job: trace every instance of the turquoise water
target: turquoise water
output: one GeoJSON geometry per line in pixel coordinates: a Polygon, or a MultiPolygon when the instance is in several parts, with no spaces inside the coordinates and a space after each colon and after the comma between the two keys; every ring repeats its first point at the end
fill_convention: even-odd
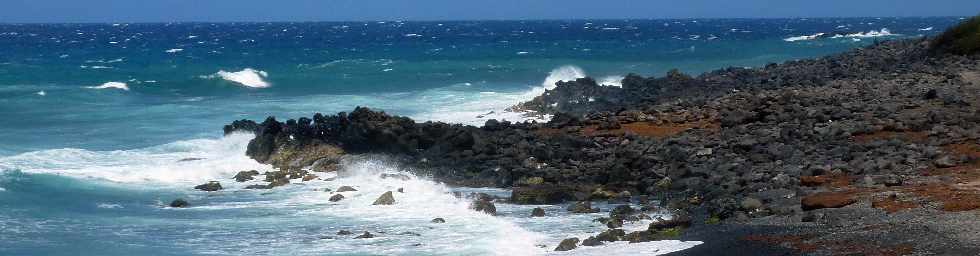
{"type": "MultiPolygon", "coordinates": [[[[240,118],[260,119],[270,115],[287,118],[351,110],[355,105],[368,106],[419,119],[481,125],[488,118],[515,120],[527,118],[504,109],[538,94],[555,82],[589,75],[613,87],[624,74],[661,75],[674,67],[691,74],[728,66],[761,66],[769,63],[831,54],[883,40],[933,35],[960,18],[855,18],[847,19],[531,21],[455,22],[103,24],[0,24],[0,196],[0,255],[363,255],[519,255],[548,253],[563,238],[602,231],[590,215],[564,215],[561,206],[547,206],[549,218],[528,219],[531,206],[497,205],[504,216],[492,217],[466,210],[466,200],[453,198],[452,190],[509,194],[506,190],[447,187],[420,177],[407,181],[377,180],[379,172],[402,172],[397,165],[370,158],[352,162],[345,172],[351,174],[332,181],[317,180],[270,191],[244,190],[230,179],[237,171],[270,169],[243,156],[249,135],[221,136],[221,125],[240,118]],[[342,185],[359,186],[359,192],[344,194],[352,199],[329,204],[330,193],[314,190],[342,185]],[[401,203],[388,207],[369,206],[380,193],[403,186],[408,193],[395,195],[401,203]],[[333,235],[339,230],[386,232],[373,239],[359,240],[333,235]],[[219,180],[227,189],[216,193],[195,192],[190,187],[210,180],[219,180]],[[162,207],[177,197],[187,198],[195,207],[180,210],[162,207]],[[434,217],[447,218],[447,224],[428,223],[434,217]],[[178,161],[185,158],[205,158],[199,161],[178,161]]],[[[642,244],[615,244],[604,250],[649,254],[658,249],[683,249],[699,243],[674,241],[642,244]]],[[[584,249],[579,254],[600,253],[584,249]]]]}

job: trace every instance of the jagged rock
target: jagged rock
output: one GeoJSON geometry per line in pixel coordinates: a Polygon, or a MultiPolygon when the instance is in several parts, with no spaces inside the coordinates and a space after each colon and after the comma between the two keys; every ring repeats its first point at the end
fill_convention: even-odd
{"type": "Polygon", "coordinates": [[[471,203],[470,207],[471,209],[491,215],[496,215],[496,207],[491,201],[487,200],[480,199],[476,199],[471,203]]]}
{"type": "Polygon", "coordinates": [[[542,208],[538,207],[536,208],[534,208],[531,213],[531,217],[544,217],[546,214],[544,210],[542,208]]]}
{"type": "Polygon", "coordinates": [[[194,187],[194,189],[211,192],[221,190],[222,188],[221,184],[219,182],[215,181],[209,181],[208,183],[200,185],[194,187]]]}
{"type": "Polygon", "coordinates": [[[250,170],[248,171],[241,171],[236,174],[233,178],[238,182],[244,182],[248,181],[253,180],[255,176],[261,174],[256,170],[250,170]]]}
{"type": "Polygon", "coordinates": [[[648,230],[660,230],[673,228],[680,227],[689,227],[692,221],[691,217],[687,214],[682,212],[676,212],[672,214],[671,218],[666,220],[659,218],[648,226],[648,230]]]}
{"type": "Polygon", "coordinates": [[[331,202],[337,202],[344,199],[345,197],[341,194],[336,194],[332,196],[328,199],[331,202]]]}
{"type": "Polygon", "coordinates": [[[372,205],[391,205],[395,203],[395,199],[393,195],[392,191],[388,191],[383,194],[377,199],[376,199],[372,205]]]}
{"type": "Polygon", "coordinates": [[[577,238],[569,238],[561,241],[557,247],[556,246],[555,251],[567,251],[572,250],[576,248],[579,241],[579,239],[577,238]]]}
{"type": "Polygon", "coordinates": [[[430,221],[433,223],[444,223],[446,222],[445,219],[441,218],[434,218],[434,219],[430,221]]]}
{"type": "Polygon", "coordinates": [[[351,231],[345,230],[341,230],[337,232],[337,235],[352,235],[353,233],[351,231]]]}
{"type": "Polygon", "coordinates": [[[335,191],[339,193],[343,192],[358,191],[352,187],[348,186],[341,186],[335,191]]]}
{"type": "Polygon", "coordinates": [[[592,208],[591,206],[591,202],[589,201],[581,201],[569,206],[566,210],[569,212],[574,213],[597,213],[601,210],[598,208],[592,208]]]}
{"type": "Polygon", "coordinates": [[[362,239],[373,238],[376,236],[366,231],[364,233],[360,235],[355,237],[354,239],[362,239]]]}
{"type": "Polygon", "coordinates": [[[187,207],[190,205],[186,200],[182,199],[174,199],[169,205],[170,207],[175,208],[182,208],[187,207]]]}

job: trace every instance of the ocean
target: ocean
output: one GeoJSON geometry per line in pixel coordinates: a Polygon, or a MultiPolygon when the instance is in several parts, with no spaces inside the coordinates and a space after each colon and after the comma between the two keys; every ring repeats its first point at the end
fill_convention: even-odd
{"type": "MultiPolygon", "coordinates": [[[[609,213],[569,215],[563,206],[497,205],[500,216],[490,216],[467,209],[467,200],[454,197],[452,191],[510,195],[507,189],[451,187],[419,176],[406,181],[378,178],[378,174],[406,172],[381,156],[363,158],[343,167],[353,175],[299,183],[270,190],[247,190],[230,178],[240,170],[271,170],[243,155],[251,135],[222,136],[221,126],[237,119],[292,118],[351,110],[361,105],[420,120],[480,125],[489,119],[546,121],[508,111],[508,107],[539,95],[559,81],[589,76],[608,86],[618,86],[623,75],[661,76],[673,68],[692,74],[730,66],[749,67],[832,54],[881,41],[933,35],[958,22],[960,17],[923,18],[720,19],[632,20],[250,23],[69,24],[0,24],[0,239],[0,255],[520,255],[564,254],[550,251],[565,237],[585,237],[603,230],[594,219],[609,213]],[[370,206],[379,193],[396,188],[406,189],[395,206],[370,206]],[[340,202],[329,202],[330,193],[321,189],[352,185],[359,189],[340,202]],[[226,190],[206,194],[191,187],[212,180],[220,181],[226,190]],[[335,235],[339,229],[377,234],[377,238],[359,239],[335,235]],[[164,207],[174,198],[186,198],[194,207],[178,209],[164,207]],[[540,219],[527,216],[533,207],[543,207],[548,215],[540,219]],[[430,223],[436,217],[446,218],[447,223],[430,223]]],[[[572,251],[577,255],[622,254],[658,255],[711,241],[661,241],[635,244],[617,243],[572,251]]],[[[642,229],[645,223],[633,223],[626,228],[642,229]]]]}

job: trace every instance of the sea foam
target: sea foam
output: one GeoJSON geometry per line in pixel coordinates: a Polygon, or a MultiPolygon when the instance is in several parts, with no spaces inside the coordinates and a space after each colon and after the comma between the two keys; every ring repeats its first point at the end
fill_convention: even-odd
{"type": "Polygon", "coordinates": [[[223,70],[221,70],[212,75],[201,77],[209,79],[219,78],[242,85],[243,86],[254,88],[268,88],[270,85],[267,81],[263,80],[269,76],[267,72],[250,68],[246,68],[236,72],[230,72],[223,70]]]}
{"type": "Polygon", "coordinates": [[[824,33],[815,33],[817,34],[810,35],[796,36],[783,39],[784,41],[789,42],[803,41],[814,40],[826,34],[824,33]]]}
{"type": "Polygon", "coordinates": [[[130,89],[126,83],[118,82],[107,82],[103,84],[98,86],[89,86],[84,88],[95,89],[119,89],[127,91],[131,90],[130,89]]]}

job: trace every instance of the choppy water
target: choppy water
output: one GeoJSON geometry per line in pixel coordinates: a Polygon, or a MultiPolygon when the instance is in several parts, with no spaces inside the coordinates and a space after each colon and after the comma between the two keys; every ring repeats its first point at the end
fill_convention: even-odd
{"type": "MultiPolygon", "coordinates": [[[[533,206],[497,205],[503,216],[491,217],[466,210],[466,200],[454,198],[449,191],[476,191],[508,195],[506,190],[451,188],[419,177],[408,181],[378,180],[379,172],[400,172],[398,167],[374,158],[346,167],[355,176],[296,184],[270,191],[243,190],[229,178],[242,169],[270,169],[243,156],[249,135],[221,136],[221,125],[240,118],[293,117],[350,110],[360,104],[419,119],[478,124],[489,118],[516,120],[523,117],[504,109],[538,94],[556,81],[591,75],[613,87],[624,74],[661,75],[673,67],[692,74],[726,66],[751,66],[830,54],[882,40],[932,35],[957,22],[959,18],[858,18],[850,19],[555,21],[185,24],[0,24],[0,221],[0,255],[285,255],[419,255],[547,254],[563,238],[602,231],[594,215],[566,215],[560,206],[547,206],[549,218],[526,218],[533,206]],[[328,203],[329,193],[314,189],[356,185],[359,191],[345,194],[350,200],[328,203]],[[373,207],[369,205],[382,192],[404,187],[395,206],[373,207]],[[385,232],[375,239],[355,240],[333,235],[338,230],[385,232]],[[210,194],[189,189],[208,180],[220,180],[227,190],[210,194]],[[176,197],[188,198],[196,207],[181,210],[161,207],[176,197]],[[434,217],[447,218],[447,224],[428,223],[434,217]],[[177,161],[186,158],[205,158],[199,161],[177,161]]],[[[579,255],[615,252],[653,254],[695,246],[697,242],[666,241],[640,244],[615,244],[608,248],[575,250],[579,255]]]]}

